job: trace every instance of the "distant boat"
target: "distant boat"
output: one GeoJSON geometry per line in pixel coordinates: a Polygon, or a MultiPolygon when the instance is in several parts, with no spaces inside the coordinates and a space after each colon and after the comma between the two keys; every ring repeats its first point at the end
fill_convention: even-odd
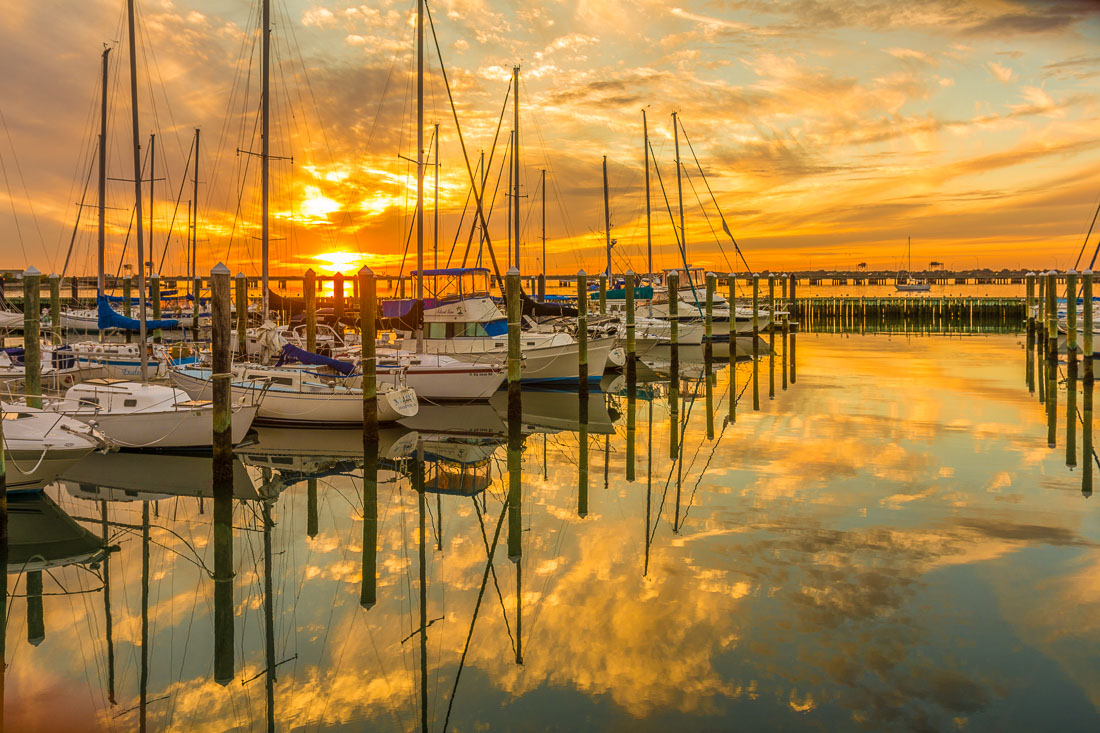
{"type": "Polygon", "coordinates": [[[905,276],[904,282],[900,273],[894,286],[897,292],[928,292],[931,288],[931,283],[925,280],[910,279],[910,273],[912,272],[911,249],[911,238],[907,237],[908,261],[908,269],[905,276]]]}

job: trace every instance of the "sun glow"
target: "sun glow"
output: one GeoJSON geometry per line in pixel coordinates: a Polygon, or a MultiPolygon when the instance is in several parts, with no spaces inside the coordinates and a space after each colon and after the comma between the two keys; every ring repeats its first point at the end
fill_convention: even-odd
{"type": "Polygon", "coordinates": [[[315,255],[311,258],[319,264],[319,268],[325,271],[325,274],[334,274],[341,271],[347,274],[356,272],[365,264],[374,258],[368,254],[343,251],[329,252],[315,255]]]}
{"type": "Polygon", "coordinates": [[[316,219],[325,219],[330,214],[337,211],[341,208],[339,203],[323,195],[319,188],[312,186],[307,186],[305,189],[306,198],[300,203],[300,212],[305,217],[316,219]]]}

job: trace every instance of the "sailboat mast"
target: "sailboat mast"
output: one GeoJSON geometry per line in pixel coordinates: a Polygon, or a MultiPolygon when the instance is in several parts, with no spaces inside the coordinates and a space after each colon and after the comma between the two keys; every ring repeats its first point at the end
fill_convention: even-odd
{"type": "MultiPolygon", "coordinates": [[[[484,223],[479,217],[478,225],[479,245],[477,261],[477,265],[480,266],[484,247],[485,233],[484,223]]],[[[485,168],[485,158],[483,149],[480,153],[479,167],[481,171],[481,191],[484,192],[487,180],[487,172],[485,168]]]]}
{"type": "Polygon", "coordinates": [[[140,154],[136,51],[134,0],[128,0],[128,27],[129,41],[133,163],[135,194],[135,213],[138,268],[139,313],[140,322],[139,331],[139,345],[141,365],[141,378],[144,382],[147,377],[148,355],[146,351],[146,302],[143,229],[141,225],[142,217],[141,166],[140,154]]]}
{"type": "Polygon", "coordinates": [[[515,249],[514,262],[516,268],[520,269],[520,215],[519,206],[520,184],[520,135],[519,120],[520,98],[519,78],[520,66],[516,65],[513,69],[514,94],[513,99],[513,154],[512,158],[513,172],[513,190],[514,204],[512,212],[515,249]]]}
{"type": "MultiPolygon", "coordinates": [[[[677,112],[672,112],[672,118],[674,130],[675,154],[677,169],[676,182],[677,180],[677,194],[680,224],[680,242],[682,257],[687,268],[686,242],[686,233],[684,221],[684,214],[682,184],[682,173],[679,144],[679,138],[678,133],[679,129],[677,112]]],[[[690,283],[690,274],[687,273],[690,283]]]]}
{"type": "Polygon", "coordinates": [[[98,205],[98,257],[97,298],[105,293],[105,212],[107,117],[108,57],[111,47],[105,47],[102,56],[102,87],[100,117],[100,134],[98,154],[98,184],[99,188],[98,205]]]}
{"type": "Polygon", "coordinates": [[[263,313],[262,318],[266,321],[269,310],[269,194],[269,188],[270,94],[270,0],[263,0],[262,11],[262,81],[261,114],[262,220],[261,228],[262,304],[263,313]]]}
{"type": "MultiPolygon", "coordinates": [[[[195,152],[193,190],[192,219],[193,223],[192,232],[191,265],[190,279],[197,277],[197,229],[198,211],[199,163],[200,141],[200,128],[195,128],[195,152]]],[[[193,306],[198,314],[199,300],[199,293],[195,292],[193,306]]]]}
{"type": "Polygon", "coordinates": [[[433,189],[434,194],[433,215],[433,268],[438,269],[439,265],[438,259],[439,255],[438,249],[439,245],[439,174],[440,170],[439,147],[439,123],[435,123],[434,137],[435,153],[435,175],[433,189]]]}
{"type": "Polygon", "coordinates": [[[150,166],[149,191],[149,200],[148,204],[149,210],[148,235],[148,239],[151,255],[150,259],[153,259],[152,254],[154,238],[154,204],[155,198],[154,194],[155,176],[155,132],[150,135],[150,152],[149,156],[150,166]]]}
{"type": "Polygon", "coordinates": [[[648,138],[648,130],[646,113],[645,109],[642,110],[643,120],[644,152],[645,170],[646,223],[647,251],[647,275],[652,283],[653,266],[652,255],[651,210],[650,179],[649,145],[648,138]]]}
{"type": "Polygon", "coordinates": [[[609,281],[611,277],[611,250],[612,246],[609,207],[609,192],[606,154],[603,158],[603,190],[605,221],[605,234],[606,262],[605,273],[609,281]]]}
{"type": "Polygon", "coordinates": [[[541,263],[542,269],[542,274],[546,275],[546,190],[545,186],[546,176],[546,170],[542,168],[541,175],[541,228],[542,250],[542,259],[541,263]]]}
{"type": "MultiPolygon", "coordinates": [[[[423,78],[424,74],[423,31],[423,22],[424,0],[417,0],[417,172],[417,197],[416,216],[417,262],[416,296],[422,311],[424,298],[423,278],[424,262],[423,190],[424,168],[423,152],[424,100],[423,78]]],[[[417,351],[422,352],[424,348],[423,325],[417,329],[417,351]]]]}

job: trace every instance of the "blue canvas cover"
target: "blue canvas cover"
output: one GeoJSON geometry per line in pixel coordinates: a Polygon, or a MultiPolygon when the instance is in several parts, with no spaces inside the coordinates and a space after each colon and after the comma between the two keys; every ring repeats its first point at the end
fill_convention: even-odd
{"type": "Polygon", "coordinates": [[[285,344],[276,367],[294,361],[309,365],[331,367],[341,374],[348,375],[354,370],[354,364],[304,350],[289,344],[285,344]]]}
{"type": "MultiPolygon", "coordinates": [[[[98,308],[98,326],[99,330],[115,329],[133,331],[140,331],[140,321],[125,316],[113,310],[109,304],[106,296],[97,297],[98,308]]],[[[169,319],[161,320],[146,320],[146,330],[177,328],[179,320],[169,319]]]]}

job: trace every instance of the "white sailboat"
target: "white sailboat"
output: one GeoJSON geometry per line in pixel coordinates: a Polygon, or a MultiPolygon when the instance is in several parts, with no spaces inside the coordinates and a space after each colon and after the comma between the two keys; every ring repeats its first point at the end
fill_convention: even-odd
{"type": "MultiPolygon", "coordinates": [[[[409,331],[400,331],[394,345],[401,350],[418,350],[424,353],[446,355],[462,361],[481,363],[501,361],[507,356],[508,344],[506,316],[488,295],[487,279],[490,271],[486,268],[452,268],[424,271],[423,276],[433,278],[432,298],[426,301],[424,312],[424,333],[419,342],[409,331]],[[457,292],[445,293],[445,288],[453,283],[457,292]],[[439,287],[439,277],[444,278],[444,284],[439,287]],[[483,287],[478,285],[479,280],[487,282],[483,287]]],[[[523,358],[522,381],[526,383],[557,382],[575,382],[578,378],[578,344],[575,337],[563,331],[529,329],[521,333],[520,345],[523,358]]],[[[603,374],[610,352],[615,345],[616,337],[593,337],[587,342],[589,380],[598,380],[603,374]]],[[[410,303],[399,301],[384,303],[384,315],[401,315],[396,309],[410,303]]]]}
{"type": "Polygon", "coordinates": [[[904,281],[899,274],[895,286],[897,292],[928,292],[931,288],[931,283],[925,280],[916,279],[911,277],[912,270],[911,251],[911,238],[907,236],[908,264],[908,269],[904,281]]]}
{"type": "MultiPolygon", "coordinates": [[[[231,390],[234,399],[251,398],[258,402],[257,422],[270,425],[329,426],[361,425],[363,421],[363,390],[327,381],[302,369],[273,368],[244,364],[234,366],[231,390]]],[[[391,422],[417,414],[418,407],[417,395],[410,387],[382,382],[377,385],[378,422],[391,422]]],[[[171,381],[195,399],[209,399],[211,392],[211,370],[203,368],[179,368],[170,371],[171,381]]]]}
{"type": "Polygon", "coordinates": [[[72,419],[25,405],[4,403],[2,407],[3,419],[3,442],[7,492],[37,491],[53,481],[68,468],[94,451],[107,445],[105,441],[92,427],[72,419]]]}
{"type": "MultiPolygon", "coordinates": [[[[169,386],[110,379],[93,379],[70,388],[62,399],[45,402],[46,409],[94,425],[121,448],[152,449],[208,448],[213,445],[213,404],[205,400],[193,400],[183,390],[169,386]]],[[[232,407],[232,440],[235,445],[242,442],[257,414],[258,406],[246,398],[235,401],[232,407]]]]}

